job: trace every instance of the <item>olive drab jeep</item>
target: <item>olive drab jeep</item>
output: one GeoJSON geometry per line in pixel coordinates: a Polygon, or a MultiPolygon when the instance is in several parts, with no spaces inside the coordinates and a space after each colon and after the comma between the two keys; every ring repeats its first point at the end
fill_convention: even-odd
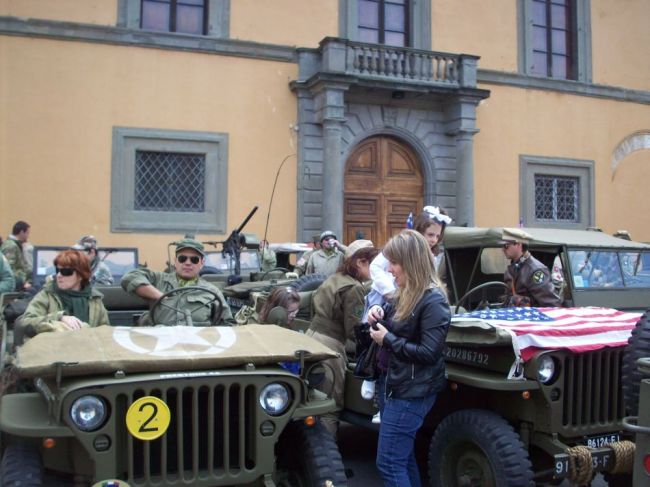
{"type": "Polygon", "coordinates": [[[20,481],[29,478],[32,485],[38,485],[42,469],[75,476],[76,481],[88,484],[115,478],[129,485],[305,485],[346,485],[342,461],[334,440],[318,421],[317,416],[335,409],[333,401],[312,387],[324,373],[318,361],[333,356],[330,350],[308,337],[271,325],[253,325],[237,327],[99,327],[68,333],[43,333],[18,348],[14,366],[20,378],[19,389],[0,398],[0,431],[2,435],[2,485],[23,485],[20,481]]]}
{"type": "MultiPolygon", "coordinates": [[[[472,310],[497,311],[504,301],[503,275],[507,264],[500,246],[502,228],[449,228],[445,232],[446,285],[452,309],[459,314],[453,317],[445,351],[448,386],[438,397],[422,428],[423,441],[415,443],[419,457],[427,457],[430,485],[448,487],[463,485],[517,487],[567,479],[578,484],[587,484],[597,472],[602,472],[611,485],[630,486],[634,448],[633,435],[625,429],[624,418],[634,406],[627,385],[639,383],[625,364],[635,359],[634,350],[649,350],[650,338],[646,319],[639,319],[650,302],[650,245],[620,239],[598,232],[525,228],[533,237],[529,245],[531,253],[554,271],[554,281],[567,306],[581,312],[589,307],[603,307],[603,314],[625,317],[626,325],[617,328],[618,341],[605,343],[601,337],[592,338],[587,350],[576,352],[560,340],[553,346],[534,347],[521,354],[520,343],[508,329],[480,316],[460,314],[472,310]],[[631,345],[625,345],[632,329],[631,345]]],[[[360,395],[361,382],[348,370],[343,420],[371,427],[370,419],[375,410],[371,401],[364,401],[360,395]]],[[[587,318],[587,326],[598,325],[600,318],[587,318]]]]}

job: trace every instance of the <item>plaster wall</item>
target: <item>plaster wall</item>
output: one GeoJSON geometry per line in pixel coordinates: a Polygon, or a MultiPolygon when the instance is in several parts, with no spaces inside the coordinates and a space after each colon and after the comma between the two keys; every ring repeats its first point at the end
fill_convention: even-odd
{"type": "Polygon", "coordinates": [[[231,39],[239,39],[301,47],[318,47],[319,42],[326,36],[338,36],[338,0],[273,0],[272,2],[255,0],[231,0],[230,35],[231,39]]]}
{"type": "MultiPolygon", "coordinates": [[[[592,66],[594,83],[617,86],[635,89],[650,90],[650,30],[647,23],[650,18],[650,2],[646,0],[629,0],[612,2],[611,0],[591,0],[592,26],[592,66]]],[[[646,122],[646,129],[650,128],[646,122]]]]}
{"type": "Polygon", "coordinates": [[[480,226],[503,225],[516,226],[519,220],[519,156],[523,155],[590,160],[594,161],[595,225],[610,233],[619,229],[627,229],[636,240],[650,241],[650,231],[643,216],[650,212],[650,201],[647,197],[647,183],[650,172],[650,149],[634,152],[622,160],[614,176],[611,166],[612,155],[618,144],[627,136],[647,126],[650,115],[650,106],[646,105],[572,96],[559,93],[518,89],[509,87],[489,86],[492,95],[477,108],[477,125],[480,129],[474,141],[475,193],[476,224],[480,226]]]}
{"type": "Polygon", "coordinates": [[[432,0],[432,25],[431,29],[432,43],[431,49],[437,51],[477,55],[481,57],[479,64],[479,68],[513,72],[517,72],[517,12],[515,0],[498,0],[494,2],[487,2],[483,0],[432,0]]]}
{"type": "Polygon", "coordinates": [[[117,0],[4,0],[0,0],[0,16],[20,17],[92,24],[115,26],[117,22],[117,0]]]}
{"type": "MultiPolygon", "coordinates": [[[[155,269],[163,267],[166,243],[180,236],[175,234],[110,233],[112,127],[117,126],[226,133],[229,137],[227,231],[238,226],[255,204],[261,207],[244,230],[262,236],[272,187],[277,169],[285,156],[296,152],[296,134],[292,128],[296,115],[296,101],[288,86],[289,81],[297,77],[297,66],[292,64],[213,55],[16,37],[0,37],[0,54],[4,60],[0,79],[0,190],[0,232],[6,236],[15,220],[22,219],[32,223],[33,244],[68,245],[84,234],[94,234],[103,246],[135,246],[140,248],[141,258],[155,269]]],[[[292,241],[296,233],[296,158],[291,156],[281,171],[273,204],[268,237],[271,242],[292,241]]],[[[222,239],[215,234],[208,239],[222,239]]]]}

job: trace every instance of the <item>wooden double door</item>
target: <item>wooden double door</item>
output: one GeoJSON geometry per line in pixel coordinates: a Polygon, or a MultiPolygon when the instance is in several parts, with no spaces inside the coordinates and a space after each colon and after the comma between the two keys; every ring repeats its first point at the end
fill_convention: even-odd
{"type": "Polygon", "coordinates": [[[383,246],[390,237],[405,228],[407,219],[410,212],[415,216],[423,208],[423,180],[420,162],[415,153],[409,146],[392,137],[378,136],[364,140],[352,153],[346,163],[344,191],[344,242],[349,243],[356,239],[362,238],[372,240],[375,246],[383,246]]]}

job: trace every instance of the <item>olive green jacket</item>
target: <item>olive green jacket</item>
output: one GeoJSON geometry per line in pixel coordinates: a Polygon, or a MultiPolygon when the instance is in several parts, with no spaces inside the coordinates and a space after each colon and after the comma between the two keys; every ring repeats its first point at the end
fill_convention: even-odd
{"type": "MultiPolygon", "coordinates": [[[[186,294],[179,294],[172,296],[164,301],[164,306],[160,306],[156,313],[156,324],[189,326],[182,310],[191,310],[191,325],[198,326],[204,326],[211,323],[212,307],[209,303],[215,301],[214,293],[222,308],[218,325],[233,325],[234,321],[231,311],[221,291],[209,282],[199,278],[194,286],[205,288],[207,291],[193,291],[186,294]]],[[[121,280],[121,287],[130,294],[136,295],[135,289],[142,285],[152,285],[162,292],[166,293],[181,286],[176,273],[170,273],[158,272],[143,268],[130,270],[121,280]]],[[[154,325],[148,313],[140,322],[144,325],[154,325]]]]}
{"type": "Polygon", "coordinates": [[[320,249],[310,255],[305,274],[319,274],[330,275],[334,274],[342,263],[344,262],[345,258],[344,254],[337,249],[329,250],[320,249]]]}
{"type": "Polygon", "coordinates": [[[350,276],[339,273],[335,273],[325,280],[315,292],[312,298],[312,303],[314,315],[310,330],[321,333],[337,340],[344,344],[347,339],[354,339],[354,326],[360,323],[364,309],[364,298],[367,290],[365,285],[350,276]]]}
{"type": "Polygon", "coordinates": [[[16,282],[12,271],[9,263],[2,253],[0,256],[0,294],[14,291],[16,282]]]}
{"type": "Polygon", "coordinates": [[[24,257],[21,242],[17,241],[14,236],[9,236],[2,244],[0,249],[7,259],[10,265],[15,278],[22,288],[22,284],[31,280],[31,270],[29,269],[24,257]]]}
{"type": "MultiPolygon", "coordinates": [[[[61,300],[58,295],[54,292],[54,284],[51,280],[43,286],[42,290],[38,292],[30,302],[25,312],[22,316],[22,321],[25,326],[30,326],[35,333],[49,332],[54,331],[69,331],[61,319],[65,314],[64,308],[61,300]]],[[[108,313],[102,302],[103,295],[99,291],[92,289],[89,301],[89,322],[84,324],[84,326],[93,327],[104,325],[109,325],[109,320],[108,313]]]]}

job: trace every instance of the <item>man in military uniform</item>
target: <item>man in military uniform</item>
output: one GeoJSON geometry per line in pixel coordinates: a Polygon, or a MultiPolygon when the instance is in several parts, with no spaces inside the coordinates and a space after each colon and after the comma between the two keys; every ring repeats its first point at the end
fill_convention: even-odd
{"type": "Polygon", "coordinates": [[[234,325],[234,319],[226,301],[219,289],[208,282],[199,277],[199,272],[203,266],[205,254],[203,245],[195,239],[187,237],[176,243],[176,248],[174,266],[176,271],[171,273],[157,272],[142,268],[130,271],[122,278],[121,285],[125,291],[139,296],[152,303],[156,302],[166,293],[174,289],[190,286],[195,286],[206,289],[175,294],[167,298],[159,304],[154,324],[149,313],[142,317],[141,324],[146,325],[157,325],[161,324],[170,325],[205,326],[212,322],[214,309],[217,302],[221,303],[221,313],[219,317],[215,317],[214,322],[219,325],[234,325]],[[191,311],[191,319],[187,318],[185,310],[191,311]]]}
{"type": "Polygon", "coordinates": [[[346,249],[337,239],[336,235],[331,231],[324,231],[320,236],[320,250],[313,252],[309,258],[306,269],[305,274],[323,274],[328,276],[335,273],[345,259],[344,253],[346,249]]]}
{"type": "Polygon", "coordinates": [[[113,285],[114,280],[109,268],[100,258],[97,252],[97,241],[95,237],[91,235],[81,238],[76,244],[72,246],[72,249],[84,252],[89,260],[92,274],[90,282],[94,285],[113,285]]]}
{"type": "Polygon", "coordinates": [[[504,281],[509,290],[505,306],[512,307],[522,306],[545,307],[561,307],[561,299],[555,292],[549,269],[543,264],[532,256],[528,250],[528,243],[532,237],[522,229],[514,228],[504,228],[502,236],[503,251],[506,257],[512,261],[504,273],[504,281]]]}
{"type": "Polygon", "coordinates": [[[259,254],[261,269],[259,269],[263,272],[271,271],[277,267],[277,258],[276,254],[269,246],[269,242],[266,240],[262,240],[259,245],[259,254]]]}
{"type": "Polygon", "coordinates": [[[5,257],[1,252],[0,255],[0,294],[15,291],[15,279],[9,263],[5,257]]]}
{"type": "Polygon", "coordinates": [[[24,221],[17,221],[12,228],[12,233],[2,244],[0,249],[9,263],[16,281],[16,290],[27,290],[31,288],[31,270],[23,254],[23,244],[27,242],[30,234],[30,225],[24,221]]]}
{"type": "Polygon", "coordinates": [[[299,259],[294,267],[294,271],[298,276],[305,275],[309,259],[313,253],[320,249],[320,244],[319,242],[320,234],[312,235],[313,248],[303,253],[299,259]]]}

